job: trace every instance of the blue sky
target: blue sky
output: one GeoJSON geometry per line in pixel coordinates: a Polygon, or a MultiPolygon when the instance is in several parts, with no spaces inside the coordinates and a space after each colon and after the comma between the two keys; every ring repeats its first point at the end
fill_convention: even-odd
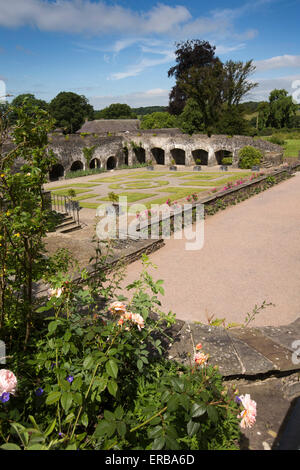
{"type": "Polygon", "coordinates": [[[5,84],[7,92],[15,96],[21,93],[33,93],[36,97],[49,101],[61,91],[72,91],[86,96],[95,109],[100,109],[114,102],[128,103],[132,107],[155,105],[167,105],[169,92],[175,81],[167,76],[168,69],[175,64],[175,43],[189,39],[207,40],[217,48],[216,53],[223,62],[229,59],[246,61],[253,58],[257,71],[251,78],[260,85],[246,98],[256,100],[266,99],[273,88],[285,88],[292,94],[300,86],[300,51],[299,28],[300,0],[233,0],[224,2],[217,0],[156,1],[110,0],[0,0],[0,80],[5,84]]]}

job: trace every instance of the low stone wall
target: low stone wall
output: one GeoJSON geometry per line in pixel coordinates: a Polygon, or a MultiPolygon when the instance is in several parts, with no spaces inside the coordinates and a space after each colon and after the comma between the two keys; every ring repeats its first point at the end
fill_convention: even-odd
{"type": "MultiPolygon", "coordinates": [[[[197,208],[200,204],[204,206],[204,217],[212,215],[219,211],[224,209],[229,206],[234,205],[255,195],[291,177],[295,171],[300,171],[300,160],[293,165],[281,169],[277,169],[263,176],[258,177],[254,180],[244,183],[239,186],[208,196],[202,198],[198,201],[192,204],[190,209],[185,211],[185,221],[192,223],[196,222],[197,208]]],[[[170,228],[171,233],[181,229],[183,224],[181,214],[176,215],[176,213],[164,218],[160,216],[156,223],[159,227],[155,227],[155,221],[146,221],[142,222],[137,230],[145,234],[156,233],[163,238],[164,228],[166,222],[170,228]]]]}

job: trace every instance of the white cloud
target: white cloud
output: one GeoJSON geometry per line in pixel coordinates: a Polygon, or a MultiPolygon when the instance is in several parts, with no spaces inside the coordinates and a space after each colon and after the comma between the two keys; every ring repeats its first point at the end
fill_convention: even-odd
{"type": "Polygon", "coordinates": [[[28,25],[38,28],[43,31],[98,34],[135,31],[137,33],[165,33],[169,31],[176,25],[188,20],[191,16],[187,8],[180,6],[168,6],[159,4],[147,12],[136,12],[118,5],[108,5],[102,1],[96,3],[90,0],[62,0],[54,2],[38,0],[15,0],[11,2],[0,0],[0,25],[7,27],[17,27],[28,25]]]}
{"type": "Polygon", "coordinates": [[[115,80],[119,80],[130,77],[136,76],[143,72],[145,69],[168,63],[173,62],[175,58],[175,53],[171,50],[156,51],[151,50],[152,55],[153,53],[161,55],[163,57],[153,58],[142,58],[138,63],[130,65],[125,71],[117,72],[111,74],[107,79],[115,80]]]}
{"type": "Polygon", "coordinates": [[[300,55],[287,55],[277,56],[267,59],[254,62],[254,64],[256,67],[256,71],[263,71],[282,68],[291,67],[295,68],[300,67],[300,55]]]}
{"type": "Polygon", "coordinates": [[[102,109],[107,106],[113,103],[123,103],[127,104],[132,107],[151,106],[167,106],[169,97],[169,90],[157,88],[158,89],[152,89],[142,92],[136,92],[122,95],[108,96],[89,96],[89,102],[93,105],[94,109],[102,109]]]}
{"type": "Polygon", "coordinates": [[[286,89],[290,96],[295,92],[295,88],[293,88],[293,84],[300,79],[300,74],[296,75],[292,75],[281,77],[276,78],[256,79],[252,80],[260,84],[258,87],[253,89],[247,96],[246,102],[247,101],[251,100],[255,101],[259,101],[268,100],[269,95],[272,90],[277,89],[286,89]]]}

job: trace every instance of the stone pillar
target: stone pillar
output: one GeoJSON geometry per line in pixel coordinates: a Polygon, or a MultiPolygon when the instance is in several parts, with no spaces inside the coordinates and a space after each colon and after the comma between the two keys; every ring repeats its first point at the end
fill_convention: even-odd
{"type": "Polygon", "coordinates": [[[239,153],[238,149],[234,149],[232,152],[232,167],[236,168],[238,167],[239,159],[239,153]]]}
{"type": "Polygon", "coordinates": [[[217,161],[214,150],[211,146],[208,151],[208,166],[213,166],[217,165],[217,161]]]}
{"type": "Polygon", "coordinates": [[[190,166],[193,165],[193,160],[192,151],[190,149],[186,149],[185,152],[185,164],[186,166],[190,166]]]}
{"type": "Polygon", "coordinates": [[[171,165],[171,160],[172,158],[171,153],[169,149],[164,149],[165,155],[165,165],[171,165]]]}
{"type": "Polygon", "coordinates": [[[133,165],[133,164],[135,161],[135,154],[132,148],[130,146],[128,149],[128,164],[129,166],[133,165]]]}
{"type": "Polygon", "coordinates": [[[150,149],[149,148],[145,148],[145,159],[146,163],[150,162],[150,160],[153,160],[154,162],[154,158],[150,149]]]}

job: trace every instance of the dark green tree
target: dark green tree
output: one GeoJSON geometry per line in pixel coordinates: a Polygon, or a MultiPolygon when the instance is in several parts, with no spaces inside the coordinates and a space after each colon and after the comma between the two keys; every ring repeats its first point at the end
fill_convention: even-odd
{"type": "Polygon", "coordinates": [[[97,119],[135,119],[138,117],[137,116],[133,111],[129,105],[125,104],[118,103],[114,103],[100,111],[96,111],[94,115],[96,120],[97,119]]]}
{"type": "Polygon", "coordinates": [[[292,97],[288,95],[288,92],[284,89],[274,89],[269,96],[269,114],[267,124],[268,127],[280,128],[292,126],[293,119],[296,114],[297,110],[297,105],[293,103],[292,97]]]}
{"type": "Polygon", "coordinates": [[[245,96],[249,92],[254,88],[258,86],[258,83],[255,83],[248,80],[249,76],[255,71],[255,67],[251,60],[244,63],[240,61],[236,62],[229,60],[224,65],[224,99],[226,103],[229,107],[233,106],[237,106],[245,96]]]}
{"type": "Polygon", "coordinates": [[[34,94],[26,93],[28,94],[21,94],[17,96],[12,100],[11,105],[11,110],[9,116],[9,120],[11,124],[15,124],[18,118],[17,109],[23,107],[25,104],[33,109],[35,107],[37,107],[42,110],[47,111],[48,111],[49,107],[48,103],[46,101],[39,99],[36,98],[34,94]]]}
{"type": "Polygon", "coordinates": [[[94,119],[94,109],[88,102],[87,98],[85,96],[76,94],[72,92],[60,92],[50,103],[49,110],[56,122],[56,126],[62,128],[65,134],[74,133],[82,126],[86,119],[94,119]]]}
{"type": "Polygon", "coordinates": [[[200,68],[205,67],[210,67],[218,60],[215,56],[215,47],[210,45],[208,41],[194,40],[188,40],[188,41],[176,43],[176,49],[175,53],[176,57],[176,65],[170,68],[168,72],[168,77],[174,77],[176,81],[175,85],[172,89],[169,96],[169,106],[168,111],[172,114],[176,115],[181,114],[189,96],[186,95],[186,89],[181,86],[180,81],[192,67],[200,68]]]}
{"type": "Polygon", "coordinates": [[[223,87],[224,81],[224,72],[223,65],[219,59],[210,67],[192,67],[183,75],[179,81],[180,88],[183,89],[187,97],[192,98],[198,105],[203,117],[204,128],[209,136],[214,132],[217,122],[219,121],[222,110],[222,105],[224,102],[224,91],[223,87]]]}
{"type": "Polygon", "coordinates": [[[178,127],[178,120],[176,116],[173,116],[167,112],[153,112],[155,113],[145,115],[142,119],[141,124],[141,129],[151,129],[170,128],[174,128],[178,127]]]}
{"type": "Polygon", "coordinates": [[[178,118],[180,123],[180,127],[184,133],[187,133],[191,135],[194,133],[204,132],[204,126],[203,115],[197,103],[194,99],[190,98],[187,101],[183,111],[178,118]]]}

